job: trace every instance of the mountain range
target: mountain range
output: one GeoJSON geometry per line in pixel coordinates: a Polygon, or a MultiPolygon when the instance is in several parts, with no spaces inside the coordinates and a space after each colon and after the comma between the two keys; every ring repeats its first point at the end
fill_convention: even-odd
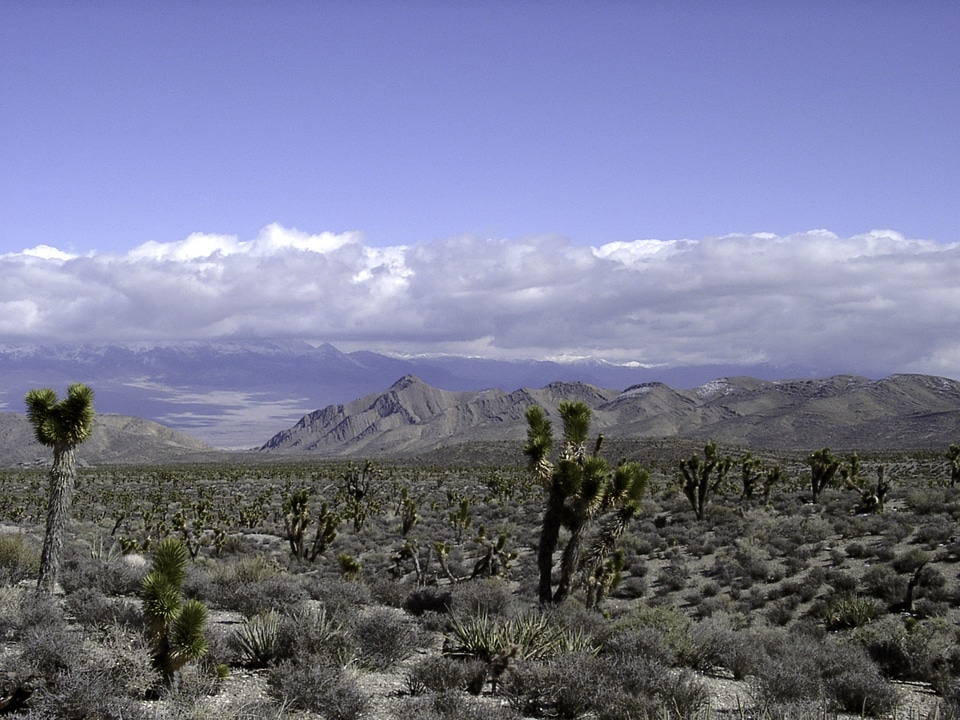
{"type": "MultiPolygon", "coordinates": [[[[78,463],[90,465],[109,463],[150,464],[208,458],[217,451],[208,445],[160,424],[139,418],[110,414],[96,414],[92,435],[77,448],[78,463]]],[[[0,467],[44,465],[52,461],[52,450],[36,441],[32,427],[24,414],[12,413],[0,413],[0,467]]]]}
{"type": "Polygon", "coordinates": [[[814,377],[810,370],[759,365],[743,366],[717,365],[665,368],[610,364],[599,360],[545,361],[506,361],[454,356],[428,357],[394,357],[369,351],[343,352],[331,345],[289,341],[273,342],[259,340],[248,342],[190,342],[95,345],[76,347],[49,345],[0,345],[0,411],[23,412],[23,396],[33,387],[52,387],[61,393],[70,382],[85,382],[95,390],[97,411],[150,419],[189,434],[217,448],[246,449],[259,447],[279,430],[314,410],[383,391],[402,376],[413,375],[435,387],[450,391],[479,391],[490,387],[509,391],[526,387],[541,388],[552,382],[580,382],[607,388],[624,388],[640,383],[658,381],[679,388],[692,388],[724,375],[748,375],[769,380],[787,377],[814,377]]]}
{"type": "Polygon", "coordinates": [[[593,410],[593,429],[615,439],[695,438],[754,448],[801,450],[829,446],[835,449],[877,450],[942,449],[960,440],[960,381],[924,375],[896,375],[877,380],[856,376],[838,376],[816,380],[766,381],[748,377],[732,377],[711,381],[691,390],[678,390],[658,382],[636,384],[620,392],[578,382],[553,382],[539,389],[464,391],[447,391],[431,386],[415,376],[406,375],[388,389],[345,404],[330,405],[305,416],[291,428],[278,433],[260,449],[264,453],[307,453],[328,457],[369,457],[424,453],[450,444],[512,440],[519,444],[526,434],[525,412],[530,405],[541,405],[559,428],[556,408],[561,400],[581,400],[593,410]]]}

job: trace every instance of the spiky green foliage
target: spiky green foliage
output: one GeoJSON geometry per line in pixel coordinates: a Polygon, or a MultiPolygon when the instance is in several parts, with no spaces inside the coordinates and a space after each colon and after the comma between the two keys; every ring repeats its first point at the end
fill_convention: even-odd
{"type": "Polygon", "coordinates": [[[712,496],[721,488],[734,461],[730,456],[721,457],[717,445],[713,442],[708,442],[704,448],[704,459],[695,454],[688,459],[680,461],[680,471],[683,491],[689,502],[698,520],[704,519],[712,496]]]}
{"type": "Polygon", "coordinates": [[[278,658],[278,646],[280,638],[280,616],[277,611],[272,610],[265,613],[258,614],[246,620],[234,635],[234,641],[240,651],[241,659],[244,665],[251,667],[263,668],[278,658]]]}
{"type": "Polygon", "coordinates": [[[284,524],[286,535],[293,557],[298,560],[304,559],[306,552],[304,540],[306,531],[312,521],[308,505],[311,492],[309,488],[304,487],[288,495],[283,501],[284,524]]]}
{"type": "Polygon", "coordinates": [[[27,416],[33,428],[37,442],[53,448],[54,455],[49,478],[49,487],[47,521],[38,576],[38,590],[49,593],[53,591],[58,581],[65,532],[76,481],[76,446],[88,438],[93,429],[95,415],[92,389],[80,382],[68,386],[66,398],[59,400],[55,391],[49,388],[30,390],[25,397],[27,416]]]}
{"type": "Polygon", "coordinates": [[[329,509],[327,503],[323,502],[317,517],[317,527],[310,555],[310,562],[314,561],[325,552],[336,538],[342,521],[342,516],[338,513],[329,509]]]}
{"type": "Polygon", "coordinates": [[[194,600],[183,602],[182,591],[189,553],[181,538],[164,538],[157,544],[151,570],[143,579],[141,585],[142,608],[148,624],[148,631],[154,650],[154,663],[165,684],[169,684],[179,669],[188,662],[203,657],[207,651],[207,642],[204,635],[207,618],[207,609],[201,602],[194,600]]]}
{"type": "Polygon", "coordinates": [[[551,424],[542,408],[534,406],[527,410],[528,432],[524,451],[534,475],[547,493],[538,551],[539,597],[541,603],[560,603],[572,591],[582,562],[585,537],[597,518],[609,514],[600,534],[588,556],[588,574],[592,574],[614,548],[616,541],[639,507],[649,476],[637,463],[622,463],[613,469],[600,455],[604,435],[598,435],[591,454],[586,450],[592,411],[584,402],[563,401],[557,408],[563,425],[563,444],[555,463],[548,458],[553,445],[551,424]],[[562,526],[571,533],[561,557],[561,575],[556,591],[552,586],[553,559],[562,526]]]}
{"type": "Polygon", "coordinates": [[[946,454],[946,456],[950,463],[950,483],[951,487],[957,486],[960,481],[960,444],[956,445],[950,445],[946,454]]]}
{"type": "Polygon", "coordinates": [[[840,468],[842,461],[834,456],[829,448],[826,447],[810,454],[807,459],[807,463],[811,470],[811,479],[812,501],[817,504],[821,493],[834,479],[840,468]]]}
{"type": "Polygon", "coordinates": [[[55,391],[49,388],[35,389],[29,391],[25,397],[28,419],[33,427],[37,441],[45,445],[54,447],[60,444],[73,445],[80,444],[88,438],[93,428],[95,413],[93,404],[94,394],[90,387],[81,383],[74,383],[67,387],[67,396],[59,401],[55,391]]]}
{"type": "Polygon", "coordinates": [[[548,614],[537,612],[518,613],[510,617],[493,616],[485,612],[465,617],[452,616],[449,621],[450,630],[446,646],[448,655],[473,658],[487,662],[511,647],[517,647],[517,657],[524,659],[539,659],[570,652],[586,650],[596,653],[596,649],[581,628],[572,628],[552,622],[548,614]]]}

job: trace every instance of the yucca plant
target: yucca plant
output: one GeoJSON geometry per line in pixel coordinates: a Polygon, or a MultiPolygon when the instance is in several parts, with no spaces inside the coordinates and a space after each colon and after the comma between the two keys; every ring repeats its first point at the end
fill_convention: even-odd
{"type": "Polygon", "coordinates": [[[276,610],[265,612],[247,619],[234,635],[234,641],[240,653],[243,664],[249,667],[264,668],[279,657],[278,645],[280,638],[280,615],[276,610]]]}
{"type": "Polygon", "coordinates": [[[541,613],[520,613],[508,618],[483,613],[462,618],[454,616],[450,618],[450,633],[446,642],[447,654],[472,658],[487,662],[512,648],[516,648],[516,656],[521,659],[537,659],[569,652],[584,650],[596,651],[581,629],[571,629],[552,623],[548,615],[541,613]]]}
{"type": "Polygon", "coordinates": [[[183,601],[182,590],[186,574],[186,568],[189,552],[180,538],[167,538],[157,543],[151,571],[142,579],[142,603],[144,615],[148,624],[148,634],[154,649],[154,663],[165,685],[169,685],[178,671],[188,662],[202,658],[207,653],[207,643],[204,633],[208,612],[204,604],[196,600],[183,601]]]}

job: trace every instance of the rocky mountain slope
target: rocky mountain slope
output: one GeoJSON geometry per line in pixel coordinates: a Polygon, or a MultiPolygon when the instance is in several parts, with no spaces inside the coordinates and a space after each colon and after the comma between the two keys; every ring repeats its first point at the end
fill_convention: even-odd
{"type": "MultiPolygon", "coordinates": [[[[127,463],[148,464],[177,461],[213,453],[213,448],[189,436],[148,420],[112,414],[97,414],[92,436],[78,447],[78,461],[92,465],[107,463],[127,463]]],[[[39,444],[25,415],[12,413],[0,413],[0,467],[49,463],[52,458],[52,450],[39,444]]]]}
{"type": "Polygon", "coordinates": [[[509,361],[453,356],[399,358],[367,351],[343,352],[328,343],[315,346],[299,341],[187,342],[70,347],[64,346],[0,346],[0,410],[22,412],[24,393],[35,387],[65,388],[70,382],[84,382],[95,390],[97,411],[143,417],[187,433],[219,448],[252,448],[305,414],[333,403],[345,403],[381,390],[400,377],[411,373],[429,384],[451,390],[478,390],[488,387],[539,387],[551,381],[584,382],[603,387],[622,388],[653,379],[686,389],[721,375],[749,374],[770,379],[820,375],[814,371],[758,365],[736,369],[720,366],[660,368],[612,364],[590,358],[567,362],[535,361],[509,361]]]}
{"type": "Polygon", "coordinates": [[[774,449],[806,449],[827,446],[837,449],[901,449],[940,448],[960,441],[960,381],[921,375],[895,375],[878,381],[856,376],[838,376],[819,380],[765,381],[747,377],[721,378],[691,390],[675,390],[661,383],[643,383],[619,392],[582,383],[554,383],[540,389],[468,391],[444,391],[431,386],[409,374],[386,390],[345,404],[331,405],[303,417],[296,425],[275,435],[260,450],[264,453],[310,453],[331,457],[404,455],[464,442],[520,440],[525,436],[525,411],[532,403],[541,405],[555,418],[556,405],[565,398],[585,401],[594,411],[594,428],[613,438],[709,438],[725,444],[774,449]]]}

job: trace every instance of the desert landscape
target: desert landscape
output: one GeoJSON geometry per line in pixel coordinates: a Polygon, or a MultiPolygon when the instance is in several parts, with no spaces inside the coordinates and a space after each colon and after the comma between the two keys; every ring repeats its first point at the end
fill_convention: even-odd
{"type": "Polygon", "coordinates": [[[928,376],[897,376],[878,381],[849,377],[781,383],[723,378],[687,392],[652,383],[614,392],[576,382],[513,392],[441,392],[409,376],[382,392],[312,414],[254,451],[226,453],[147,421],[100,415],[95,433],[83,445],[59,585],[51,596],[34,590],[47,505],[47,464],[24,416],[6,416],[2,432],[6,468],[0,471],[0,639],[0,714],[27,718],[539,718],[689,718],[956,717],[960,711],[957,446],[958,382],[928,376]],[[158,646],[148,589],[170,552],[182,569],[171,589],[177,609],[158,646]],[[544,600],[541,546],[551,496],[563,507],[544,600]],[[542,407],[552,440],[537,457],[529,407],[542,407]],[[176,619],[187,606],[200,613],[195,648],[176,619]],[[586,436],[568,438],[570,404],[587,413],[586,436]],[[577,534],[576,561],[563,599],[557,589],[567,575],[564,550],[577,534]],[[629,466],[635,491],[614,489],[629,466]]]}

